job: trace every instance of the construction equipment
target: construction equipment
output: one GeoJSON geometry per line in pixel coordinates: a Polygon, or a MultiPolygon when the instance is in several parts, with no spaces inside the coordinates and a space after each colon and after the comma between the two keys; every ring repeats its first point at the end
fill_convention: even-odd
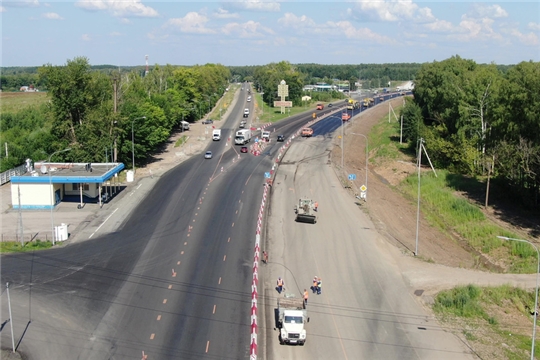
{"type": "Polygon", "coordinates": [[[352,110],[359,109],[360,107],[360,103],[358,101],[351,98],[351,99],[348,100],[347,108],[348,110],[352,110]]]}
{"type": "Polygon", "coordinates": [[[299,203],[297,207],[295,207],[296,219],[297,222],[303,222],[315,224],[317,220],[317,216],[314,214],[316,211],[315,203],[310,199],[304,199],[299,199],[299,203]]]}
{"type": "Polygon", "coordinates": [[[280,330],[280,334],[279,338],[280,344],[295,344],[304,345],[306,338],[306,331],[304,325],[305,323],[309,322],[303,299],[291,297],[286,297],[284,298],[278,298],[278,323],[277,325],[280,330]]]}

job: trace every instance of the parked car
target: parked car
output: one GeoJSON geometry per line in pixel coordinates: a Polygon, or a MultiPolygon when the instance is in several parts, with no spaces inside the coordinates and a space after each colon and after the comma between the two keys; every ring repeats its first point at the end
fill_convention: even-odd
{"type": "Polygon", "coordinates": [[[204,156],[205,159],[211,159],[212,157],[212,151],[206,151],[205,155],[204,156]]]}
{"type": "Polygon", "coordinates": [[[240,150],[241,153],[247,153],[248,151],[248,147],[246,146],[242,146],[240,150]]]}
{"type": "Polygon", "coordinates": [[[277,137],[277,141],[279,142],[283,142],[285,138],[284,139],[284,135],[278,135],[277,137]]]}
{"type": "Polygon", "coordinates": [[[211,119],[207,119],[203,121],[202,120],[202,124],[212,124],[213,122],[213,120],[211,119]]]}

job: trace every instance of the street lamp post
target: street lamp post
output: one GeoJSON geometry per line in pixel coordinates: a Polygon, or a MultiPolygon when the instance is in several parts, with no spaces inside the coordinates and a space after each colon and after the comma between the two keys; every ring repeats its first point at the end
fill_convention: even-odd
{"type": "Polygon", "coordinates": [[[55,203],[55,197],[54,199],[55,192],[52,184],[51,165],[51,159],[55,154],[66,152],[71,150],[71,148],[65,148],[67,149],[57,151],[51,154],[48,159],[49,168],[48,170],[49,176],[49,180],[51,191],[51,223],[52,237],[52,241],[53,247],[55,244],[55,238],[54,225],[53,210],[55,203]]]}
{"type": "Polygon", "coordinates": [[[536,245],[529,241],[521,239],[513,238],[502,236],[497,236],[497,238],[504,240],[514,241],[527,243],[531,245],[536,250],[537,254],[537,265],[536,280],[535,301],[533,310],[534,312],[533,327],[532,340],[531,351],[531,355],[530,360],[534,360],[535,344],[536,325],[537,319],[537,315],[538,307],[537,309],[538,299],[538,285],[539,277],[538,277],[540,270],[540,253],[536,245]]]}
{"type": "Polygon", "coordinates": [[[146,116],[141,116],[143,117],[136,118],[132,120],[132,167],[134,174],[135,172],[134,153],[134,122],[137,120],[142,119],[146,119],[146,116]]]}
{"type": "MultiPolygon", "coordinates": [[[[367,190],[368,184],[368,150],[369,152],[368,143],[368,139],[365,135],[357,133],[351,133],[351,134],[364,137],[366,141],[365,160],[365,165],[366,169],[365,176],[365,186],[367,190]]],[[[367,201],[367,195],[365,198],[365,201],[367,201]]]]}

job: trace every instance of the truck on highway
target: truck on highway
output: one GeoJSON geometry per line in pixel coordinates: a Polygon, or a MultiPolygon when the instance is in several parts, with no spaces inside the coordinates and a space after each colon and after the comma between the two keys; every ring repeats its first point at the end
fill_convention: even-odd
{"type": "Polygon", "coordinates": [[[243,130],[238,130],[236,133],[235,140],[235,144],[238,145],[243,145],[251,141],[252,134],[250,129],[241,129],[243,130]]]}
{"type": "Polygon", "coordinates": [[[280,344],[295,344],[304,345],[306,341],[306,332],[305,325],[309,320],[304,304],[304,300],[300,298],[288,297],[278,298],[277,307],[278,305],[278,322],[277,327],[279,328],[280,334],[279,338],[280,344]]]}
{"type": "Polygon", "coordinates": [[[311,137],[313,134],[313,129],[308,127],[304,128],[303,127],[301,134],[302,137],[311,137]]]}
{"type": "Polygon", "coordinates": [[[263,141],[269,142],[270,140],[270,132],[268,131],[262,131],[262,133],[261,137],[263,141]]]}
{"type": "Polygon", "coordinates": [[[219,141],[221,138],[221,129],[214,129],[212,133],[212,137],[213,141],[219,141]]]}
{"type": "Polygon", "coordinates": [[[348,110],[352,110],[359,109],[360,107],[360,103],[358,101],[351,98],[351,99],[348,100],[347,109],[348,110]]]}
{"type": "Polygon", "coordinates": [[[350,120],[351,116],[347,111],[346,111],[342,113],[342,121],[346,121],[350,120]]]}

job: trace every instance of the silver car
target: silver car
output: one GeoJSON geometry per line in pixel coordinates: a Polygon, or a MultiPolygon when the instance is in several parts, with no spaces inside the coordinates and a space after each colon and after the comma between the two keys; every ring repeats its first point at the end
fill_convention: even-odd
{"type": "Polygon", "coordinates": [[[212,151],[206,151],[205,155],[204,156],[205,159],[211,159],[212,157],[212,151]]]}

